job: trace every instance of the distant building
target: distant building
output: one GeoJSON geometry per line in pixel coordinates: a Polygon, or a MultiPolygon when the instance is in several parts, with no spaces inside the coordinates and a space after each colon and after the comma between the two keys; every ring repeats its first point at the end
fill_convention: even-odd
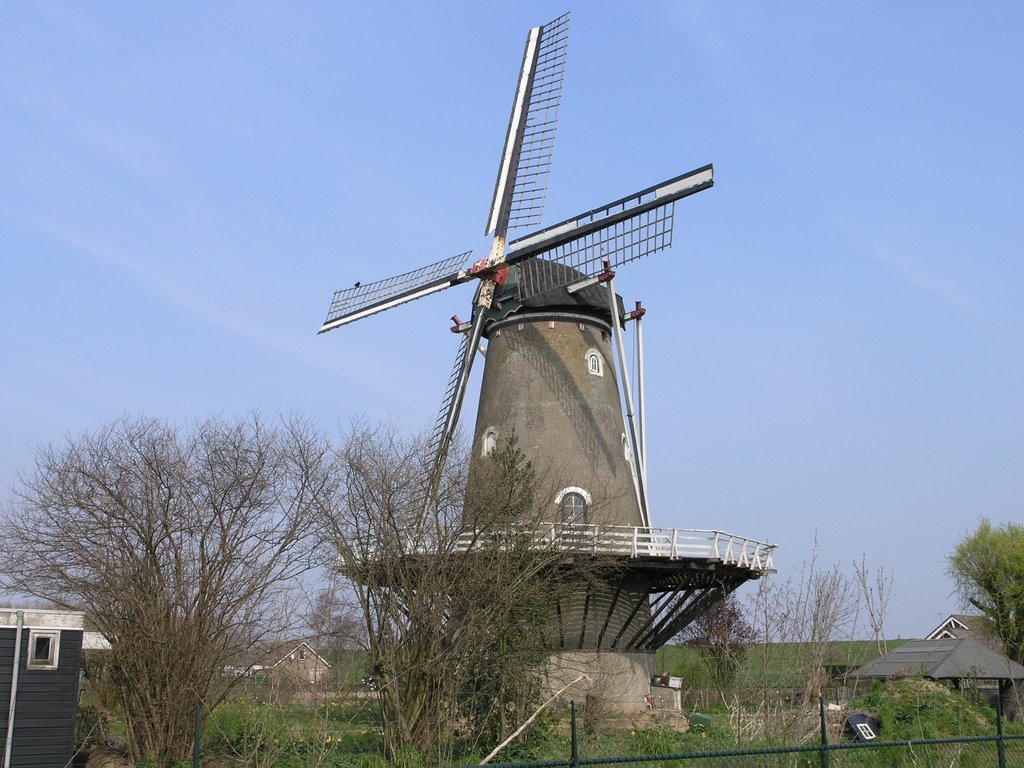
{"type": "Polygon", "coordinates": [[[947,683],[958,690],[967,685],[986,695],[994,706],[997,697],[1002,697],[1004,708],[1011,717],[1019,717],[1015,696],[1010,694],[1024,682],[1024,666],[971,638],[943,638],[907,641],[894,650],[851,673],[856,685],[856,681],[882,680],[905,677],[920,677],[947,683]]]}
{"type": "Polygon", "coordinates": [[[2,608],[0,612],[0,749],[5,765],[39,768],[62,768],[71,763],[80,673],[84,620],[84,613],[70,611],[2,608]]]}
{"type": "Polygon", "coordinates": [[[953,614],[948,617],[926,636],[925,640],[960,639],[971,639],[1001,654],[1003,650],[1002,644],[995,632],[991,622],[987,617],[978,615],[953,614]]]}
{"type": "Polygon", "coordinates": [[[309,642],[302,640],[292,640],[275,644],[256,650],[244,666],[230,667],[225,671],[233,675],[265,678],[273,682],[285,682],[300,686],[323,686],[328,683],[331,664],[311,646],[309,642]]]}
{"type": "Polygon", "coordinates": [[[313,685],[325,684],[328,680],[331,664],[324,658],[306,641],[290,641],[278,644],[269,649],[266,658],[273,663],[266,669],[267,673],[285,678],[295,683],[303,683],[313,685]]]}

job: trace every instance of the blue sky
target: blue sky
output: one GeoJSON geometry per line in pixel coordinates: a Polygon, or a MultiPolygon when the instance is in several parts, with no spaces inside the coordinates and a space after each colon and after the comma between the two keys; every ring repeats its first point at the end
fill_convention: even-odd
{"type": "Polygon", "coordinates": [[[1024,11],[1019,4],[740,2],[365,4],[182,3],[178,4],[5,2],[0,14],[0,484],[31,463],[32,448],[129,412],[185,422],[211,414],[300,410],[329,430],[359,414],[418,429],[433,421],[455,349],[448,316],[469,313],[470,289],[449,291],[320,337],[315,335],[334,289],[400,272],[472,248],[487,254],[483,229],[526,30],[572,9],[568,66],[545,222],[554,222],[705,163],[715,162],[717,187],[677,205],[675,248],[619,271],[617,289],[646,305],[652,516],[656,525],[723,529],[776,542],[781,575],[792,574],[817,542],[819,561],[884,565],[896,576],[889,634],[920,636],[954,608],[943,560],[958,538],[982,517],[1020,522],[1024,512],[1024,350],[1021,84],[1024,11]]]}

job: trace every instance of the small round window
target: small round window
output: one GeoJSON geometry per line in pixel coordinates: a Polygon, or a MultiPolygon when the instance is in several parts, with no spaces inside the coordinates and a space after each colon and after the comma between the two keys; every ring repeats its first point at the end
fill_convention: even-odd
{"type": "Polygon", "coordinates": [[[560,502],[560,508],[562,523],[566,525],[578,525],[585,526],[588,522],[588,509],[586,500],[582,494],[574,491],[571,491],[564,494],[560,502]]]}

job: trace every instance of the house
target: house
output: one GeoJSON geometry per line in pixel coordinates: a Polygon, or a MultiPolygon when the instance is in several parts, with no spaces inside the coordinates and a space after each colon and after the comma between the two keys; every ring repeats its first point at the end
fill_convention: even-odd
{"type": "Polygon", "coordinates": [[[62,768],[71,762],[79,684],[84,620],[84,613],[71,611],[1,608],[0,613],[0,749],[3,753],[3,766],[23,766],[35,768],[62,768]]]}
{"type": "Polygon", "coordinates": [[[976,641],[996,652],[1002,653],[1002,644],[995,633],[991,622],[987,617],[978,615],[953,614],[948,617],[926,636],[926,640],[953,639],[969,638],[976,641]]]}
{"type": "Polygon", "coordinates": [[[305,640],[292,640],[274,644],[256,651],[250,659],[247,666],[238,671],[250,676],[266,677],[276,682],[285,682],[306,686],[322,686],[328,683],[331,664],[305,640]]]}

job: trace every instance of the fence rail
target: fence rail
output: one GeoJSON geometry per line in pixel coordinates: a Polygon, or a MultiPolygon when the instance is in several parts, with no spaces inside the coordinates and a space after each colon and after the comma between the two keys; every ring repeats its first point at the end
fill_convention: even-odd
{"type": "Polygon", "coordinates": [[[525,537],[530,546],[569,552],[622,555],[634,558],[699,559],[735,565],[763,573],[774,572],[773,553],[775,545],[717,530],[595,525],[557,524],[551,523],[534,528],[516,527],[498,531],[465,530],[456,540],[456,551],[470,551],[509,542],[521,543],[525,537]]]}
{"type": "Polygon", "coordinates": [[[703,767],[736,768],[751,766],[798,766],[802,768],[857,766],[883,766],[890,768],[925,766],[939,768],[958,766],[982,768],[1024,768],[1024,734],[954,738],[928,739],[905,741],[845,742],[779,747],[662,754],[601,757],[581,757],[542,761],[491,763],[489,768],[574,768],[578,766],[606,766],[680,763],[681,768],[698,765],[703,767]]]}

